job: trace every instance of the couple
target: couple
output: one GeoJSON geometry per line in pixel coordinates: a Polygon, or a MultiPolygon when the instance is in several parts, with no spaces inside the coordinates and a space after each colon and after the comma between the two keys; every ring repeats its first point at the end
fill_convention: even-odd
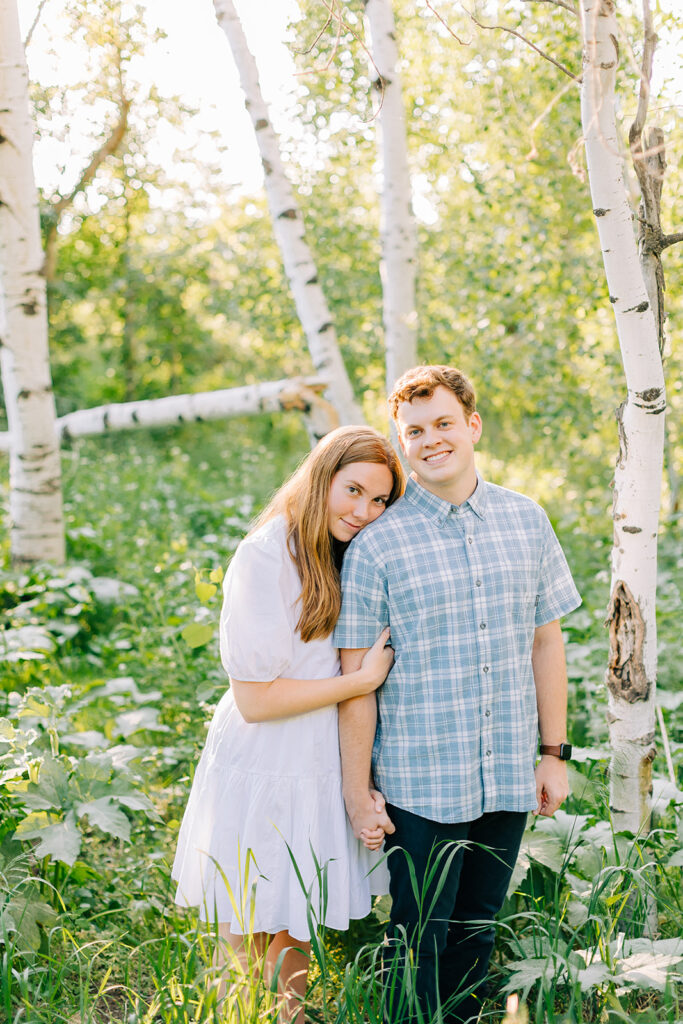
{"type": "MultiPolygon", "coordinates": [[[[278,963],[283,1019],[302,1024],[310,934],[302,882],[323,905],[323,924],[341,930],[370,911],[371,893],[391,891],[392,906],[385,963],[415,962],[418,1008],[427,1020],[441,1001],[451,1006],[449,1022],[477,1018],[493,941],[493,919],[503,902],[529,811],[551,816],[567,794],[566,675],[559,618],[580,604],[567,565],[545,513],[529,498],[485,482],[476,472],[474,453],[482,428],[471,383],[456,368],[420,365],[397,380],[389,400],[400,444],[412,472],[403,493],[403,474],[394,450],[382,436],[364,427],[341,428],[326,436],[274,498],[233,557],[226,579],[220,638],[222,661],[232,681],[214,716],[183,820],[173,872],[179,904],[200,906],[202,916],[216,922],[224,953],[255,966],[243,934],[252,931],[255,950],[271,973],[278,963]],[[415,898],[411,870],[431,909],[426,921],[415,898]],[[316,879],[324,864],[327,884],[319,894],[316,879]],[[435,856],[440,886],[428,883],[435,856]],[[377,859],[384,839],[389,873],[377,859]]],[[[415,1008],[396,1004],[385,991],[385,1016],[392,1024],[415,1019],[415,1008]]]]}

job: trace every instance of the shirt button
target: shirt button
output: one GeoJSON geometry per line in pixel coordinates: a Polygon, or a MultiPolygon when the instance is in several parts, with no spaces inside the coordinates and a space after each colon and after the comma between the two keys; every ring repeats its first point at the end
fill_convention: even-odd
{"type": "Polygon", "coordinates": [[[485,628],[486,630],[486,624],[487,623],[484,622],[480,623],[480,629],[484,630],[485,628]]]}
{"type": "Polygon", "coordinates": [[[489,671],[489,667],[488,665],[484,665],[483,667],[483,671],[484,673],[488,673],[489,671]]]}
{"type": "Polygon", "coordinates": [[[486,756],[489,757],[491,756],[492,752],[490,749],[486,751],[486,756]]]}
{"type": "Polygon", "coordinates": [[[471,536],[467,536],[467,542],[470,544],[474,543],[473,542],[473,537],[471,536]]]}
{"type": "Polygon", "coordinates": [[[486,717],[490,717],[491,713],[490,709],[486,709],[485,714],[486,717]]]}
{"type": "Polygon", "coordinates": [[[475,584],[477,587],[481,587],[482,584],[480,579],[475,580],[475,584]]]}

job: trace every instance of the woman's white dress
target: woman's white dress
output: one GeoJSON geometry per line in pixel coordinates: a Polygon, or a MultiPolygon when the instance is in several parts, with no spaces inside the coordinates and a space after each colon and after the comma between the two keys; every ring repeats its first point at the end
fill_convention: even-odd
{"type": "MultiPolygon", "coordinates": [[[[336,705],[275,721],[246,724],[228,689],[216,709],[196,772],[180,832],[172,876],[177,882],[176,903],[198,907],[203,920],[229,922],[233,933],[287,931],[302,942],[310,938],[309,912],[314,922],[336,929],[347,929],[350,919],[364,917],[371,909],[371,894],[388,892],[387,868],[353,836],[343,805],[336,705]]],[[[234,679],[268,682],[280,676],[306,679],[327,678],[339,674],[339,658],[330,638],[304,643],[296,630],[299,611],[300,580],[286,548],[286,527],[282,516],[270,521],[240,543],[226,574],[220,628],[221,659],[226,670],[234,679]]]]}

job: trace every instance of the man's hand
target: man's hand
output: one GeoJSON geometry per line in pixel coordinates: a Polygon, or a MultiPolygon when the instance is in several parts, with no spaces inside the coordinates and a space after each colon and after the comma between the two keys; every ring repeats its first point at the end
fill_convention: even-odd
{"type": "Polygon", "coordinates": [[[552,816],[568,796],[569,788],[566,763],[552,755],[543,755],[536,767],[535,772],[537,799],[537,807],[533,813],[537,815],[552,816]]]}
{"type": "Polygon", "coordinates": [[[346,810],[355,836],[362,839],[368,846],[367,837],[374,844],[368,848],[378,848],[382,841],[384,833],[389,834],[394,832],[395,828],[386,812],[384,797],[375,790],[367,790],[345,795],[346,810]],[[382,829],[381,838],[377,844],[377,832],[382,829]]]}

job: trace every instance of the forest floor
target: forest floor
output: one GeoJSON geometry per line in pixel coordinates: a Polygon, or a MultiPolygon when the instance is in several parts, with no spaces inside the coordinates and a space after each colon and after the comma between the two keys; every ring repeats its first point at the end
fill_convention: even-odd
{"type": "MultiPolygon", "coordinates": [[[[63,462],[68,548],[67,567],[38,566],[22,572],[10,569],[6,545],[0,553],[0,638],[0,1004],[8,1024],[232,1024],[273,1020],[275,1011],[266,985],[238,986],[221,1010],[211,969],[212,939],[192,914],[175,908],[169,872],[184,804],[210,715],[226,685],[216,642],[221,573],[253,516],[305,453],[306,439],[298,419],[263,419],[84,440],[65,450],[63,462]]],[[[571,768],[572,796],[553,820],[535,821],[526,834],[512,892],[503,909],[485,1019],[501,1021],[507,992],[520,994],[522,1009],[506,1021],[680,1021],[683,1017],[682,813],[683,696],[680,686],[680,520],[666,524],[661,535],[659,581],[659,700],[677,774],[672,779],[658,733],[652,832],[638,837],[614,833],[609,820],[604,675],[608,641],[603,622],[609,591],[610,516],[593,501],[570,506],[560,492],[541,495],[567,555],[585,603],[564,624],[570,680],[570,728],[577,755],[571,768]]],[[[345,933],[316,934],[308,1017],[327,1024],[379,1024],[382,1017],[376,967],[388,905],[383,897],[368,918],[345,933]]]]}

